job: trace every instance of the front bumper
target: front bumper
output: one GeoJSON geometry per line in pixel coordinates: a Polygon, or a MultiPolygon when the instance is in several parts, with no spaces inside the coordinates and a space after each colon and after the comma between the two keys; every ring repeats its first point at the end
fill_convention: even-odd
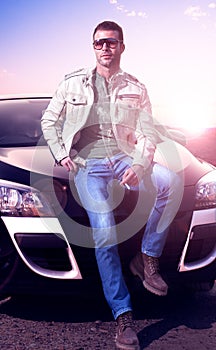
{"type": "Polygon", "coordinates": [[[192,218],[186,241],[183,249],[178,268],[179,272],[191,271],[206,267],[212,263],[216,260],[216,207],[211,209],[201,210],[193,212],[192,218]]]}
{"type": "Polygon", "coordinates": [[[57,218],[25,217],[7,217],[5,216],[1,218],[5,225],[13,243],[19,255],[25,264],[34,272],[42,276],[57,279],[82,279],[82,277],[73,253],[66,236],[57,218]],[[61,265],[62,266],[57,268],[56,260],[57,262],[60,256],[62,260],[61,265]]]}

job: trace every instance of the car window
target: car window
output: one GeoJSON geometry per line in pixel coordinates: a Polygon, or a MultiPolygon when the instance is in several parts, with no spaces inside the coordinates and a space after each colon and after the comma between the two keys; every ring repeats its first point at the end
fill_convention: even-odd
{"type": "Polygon", "coordinates": [[[45,110],[49,102],[48,99],[20,99],[16,100],[4,100],[0,101],[0,147],[21,146],[34,146],[39,143],[45,145],[46,143],[43,137],[41,127],[41,119],[43,111],[45,110]]]}

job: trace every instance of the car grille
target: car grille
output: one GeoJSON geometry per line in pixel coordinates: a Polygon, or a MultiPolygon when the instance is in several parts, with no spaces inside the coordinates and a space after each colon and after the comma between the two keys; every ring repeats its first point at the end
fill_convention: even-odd
{"type": "Polygon", "coordinates": [[[33,263],[43,268],[52,270],[61,271],[71,271],[71,265],[69,259],[68,260],[67,246],[65,241],[54,234],[23,234],[19,233],[14,236],[23,254],[30,263],[33,263]]]}
{"type": "Polygon", "coordinates": [[[186,263],[191,262],[205,258],[206,256],[212,252],[215,246],[216,242],[216,224],[207,224],[205,225],[199,225],[194,227],[193,230],[193,234],[189,244],[185,260],[186,263]]]}

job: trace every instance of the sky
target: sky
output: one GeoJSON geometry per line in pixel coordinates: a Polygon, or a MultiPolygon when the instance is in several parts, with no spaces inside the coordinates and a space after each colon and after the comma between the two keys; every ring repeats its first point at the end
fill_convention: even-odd
{"type": "Polygon", "coordinates": [[[95,65],[95,59],[92,47],[92,34],[96,25],[103,20],[113,20],[123,27],[126,49],[122,56],[121,68],[129,73],[134,75],[146,85],[153,108],[153,115],[163,123],[195,130],[201,128],[216,126],[216,0],[163,0],[92,0],[88,1],[62,0],[0,0],[0,94],[37,94],[48,93],[53,94],[58,85],[65,75],[78,69],[95,65]]]}

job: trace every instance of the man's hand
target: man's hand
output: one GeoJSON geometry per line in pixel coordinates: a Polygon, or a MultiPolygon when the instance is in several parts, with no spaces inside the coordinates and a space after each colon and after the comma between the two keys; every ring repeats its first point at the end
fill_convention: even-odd
{"type": "Polygon", "coordinates": [[[138,186],[140,182],[144,175],[144,168],[140,165],[133,165],[131,168],[127,169],[123,175],[122,180],[120,184],[123,185],[128,184],[126,185],[133,186],[138,186]]]}
{"type": "Polygon", "coordinates": [[[60,161],[60,163],[68,172],[70,171],[77,172],[77,167],[76,163],[72,161],[72,160],[69,156],[67,157],[66,157],[60,161]]]}

